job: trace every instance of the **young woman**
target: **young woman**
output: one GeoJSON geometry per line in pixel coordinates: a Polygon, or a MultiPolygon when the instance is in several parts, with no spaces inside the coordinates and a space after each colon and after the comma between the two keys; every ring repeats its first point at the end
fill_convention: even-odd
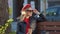
{"type": "Polygon", "coordinates": [[[32,34],[32,30],[33,30],[30,24],[31,24],[30,21],[30,17],[32,16],[33,12],[33,11],[30,4],[28,4],[22,8],[21,15],[18,19],[20,19],[17,27],[17,34],[32,34]]]}
{"type": "Polygon", "coordinates": [[[19,21],[17,25],[17,34],[33,34],[31,33],[35,30],[36,26],[36,21],[39,21],[40,17],[39,19],[40,15],[39,17],[40,13],[35,9],[33,11],[30,4],[28,4],[22,8],[20,17],[18,17],[19,21]],[[36,15],[33,15],[34,14],[36,15]]]}

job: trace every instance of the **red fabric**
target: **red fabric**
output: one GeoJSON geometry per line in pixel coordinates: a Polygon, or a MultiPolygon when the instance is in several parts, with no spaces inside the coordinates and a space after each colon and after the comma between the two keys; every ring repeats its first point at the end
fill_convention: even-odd
{"type": "Polygon", "coordinates": [[[28,29],[30,28],[29,19],[30,18],[25,18],[24,20],[26,23],[27,24],[26,29],[26,34],[28,33],[28,29]]]}
{"type": "Polygon", "coordinates": [[[32,6],[30,4],[26,4],[22,9],[22,10],[26,10],[28,8],[32,6]]]}

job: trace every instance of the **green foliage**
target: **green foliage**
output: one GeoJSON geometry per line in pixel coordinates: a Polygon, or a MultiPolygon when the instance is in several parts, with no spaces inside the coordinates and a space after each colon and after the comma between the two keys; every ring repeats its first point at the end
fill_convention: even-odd
{"type": "Polygon", "coordinates": [[[46,15],[51,16],[55,16],[57,14],[54,12],[47,12],[46,15]]]}
{"type": "Polygon", "coordinates": [[[12,23],[13,19],[11,18],[8,20],[7,20],[4,26],[0,25],[0,34],[4,34],[6,29],[7,29],[8,26],[12,23]]]}

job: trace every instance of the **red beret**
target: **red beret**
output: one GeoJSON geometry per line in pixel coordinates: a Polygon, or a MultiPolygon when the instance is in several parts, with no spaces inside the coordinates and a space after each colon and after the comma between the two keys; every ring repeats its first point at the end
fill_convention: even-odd
{"type": "Polygon", "coordinates": [[[26,10],[28,8],[32,6],[30,4],[26,4],[22,9],[22,10],[26,10]]]}

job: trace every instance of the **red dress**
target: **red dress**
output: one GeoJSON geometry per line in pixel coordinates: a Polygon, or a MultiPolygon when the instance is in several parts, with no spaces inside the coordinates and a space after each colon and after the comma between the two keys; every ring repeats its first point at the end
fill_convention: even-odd
{"type": "Polygon", "coordinates": [[[28,33],[28,29],[30,28],[29,18],[25,18],[24,21],[25,21],[27,26],[26,27],[26,34],[28,33]]]}

